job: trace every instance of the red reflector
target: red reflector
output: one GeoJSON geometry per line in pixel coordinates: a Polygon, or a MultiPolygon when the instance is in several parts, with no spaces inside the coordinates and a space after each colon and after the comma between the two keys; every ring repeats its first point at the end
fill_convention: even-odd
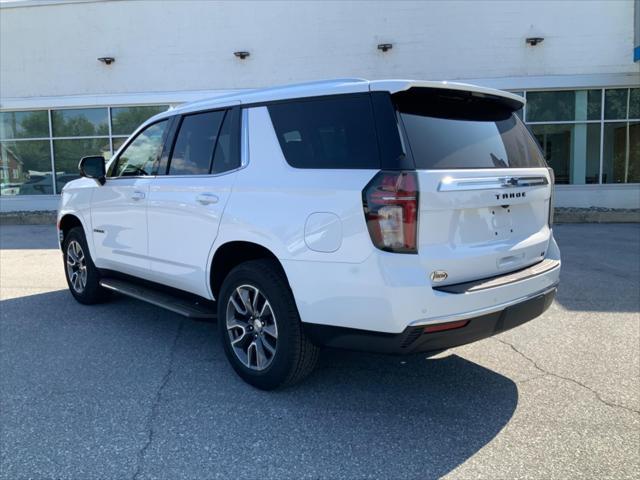
{"type": "Polygon", "coordinates": [[[465,326],[469,323],[469,320],[458,321],[438,324],[429,325],[424,328],[424,333],[432,333],[436,332],[456,329],[461,328],[465,326]]]}

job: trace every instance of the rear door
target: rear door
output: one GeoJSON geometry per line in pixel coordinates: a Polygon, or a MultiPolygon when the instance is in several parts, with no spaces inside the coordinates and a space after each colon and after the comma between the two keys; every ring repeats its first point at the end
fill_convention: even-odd
{"type": "Polygon", "coordinates": [[[167,156],[167,164],[150,185],[148,212],[149,250],[153,279],[164,284],[207,297],[207,264],[210,251],[217,234],[221,218],[240,164],[240,141],[241,109],[236,108],[188,114],[181,117],[173,145],[167,156]]]}
{"type": "Polygon", "coordinates": [[[428,272],[446,272],[447,276],[436,274],[440,284],[444,285],[494,276],[519,269],[538,262],[544,258],[550,240],[549,213],[552,188],[551,175],[536,143],[514,112],[514,101],[483,94],[440,89],[413,88],[392,97],[397,109],[405,140],[416,167],[420,189],[418,238],[420,259],[428,272]]]}

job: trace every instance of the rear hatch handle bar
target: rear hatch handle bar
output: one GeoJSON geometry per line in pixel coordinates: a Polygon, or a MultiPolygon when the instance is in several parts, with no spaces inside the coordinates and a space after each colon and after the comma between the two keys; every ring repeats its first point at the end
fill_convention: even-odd
{"type": "Polygon", "coordinates": [[[456,178],[448,176],[441,180],[438,186],[438,191],[456,191],[479,190],[542,186],[548,185],[548,179],[544,176],[501,176],[473,178],[456,178]]]}

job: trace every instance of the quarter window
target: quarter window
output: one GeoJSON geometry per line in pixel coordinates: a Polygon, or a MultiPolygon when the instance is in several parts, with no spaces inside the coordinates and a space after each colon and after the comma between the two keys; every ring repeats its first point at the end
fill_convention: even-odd
{"type": "Polygon", "coordinates": [[[148,127],[136,136],[136,137],[125,149],[117,159],[113,176],[117,177],[124,176],[142,176],[151,175],[154,171],[160,156],[163,146],[164,133],[166,129],[168,120],[163,120],[148,127]]]}
{"type": "Polygon", "coordinates": [[[369,95],[359,95],[339,96],[332,98],[295,101],[270,105],[268,108],[283,154],[290,165],[297,168],[354,169],[372,169],[380,167],[380,161],[373,113],[369,95]]]}
{"type": "Polygon", "coordinates": [[[209,174],[219,130],[225,115],[225,111],[215,111],[185,116],[182,121],[172,154],[169,170],[169,175],[188,175],[209,174]]]}

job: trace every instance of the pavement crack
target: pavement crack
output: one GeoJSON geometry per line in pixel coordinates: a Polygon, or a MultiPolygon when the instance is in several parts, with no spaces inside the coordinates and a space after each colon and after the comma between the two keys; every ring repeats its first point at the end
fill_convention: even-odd
{"type": "Polygon", "coordinates": [[[183,321],[181,320],[176,331],[168,357],[168,367],[157,389],[146,423],[147,438],[144,444],[137,453],[137,457],[136,468],[132,478],[133,480],[137,480],[142,473],[145,455],[149,448],[153,442],[155,433],[154,427],[154,423],[158,415],[159,406],[161,401],[163,392],[173,372],[173,364],[178,341],[183,328],[183,321]]]}
{"type": "Polygon", "coordinates": [[[566,377],[551,371],[547,370],[539,365],[535,360],[528,356],[512,344],[506,341],[496,337],[493,338],[495,340],[505,345],[509,346],[512,350],[532,364],[534,368],[544,374],[533,378],[539,378],[546,376],[550,376],[579,386],[589,391],[602,403],[610,407],[622,409],[632,413],[640,415],[640,411],[605,399],[602,396],[598,391],[579,381],[570,377],[566,377]]]}

